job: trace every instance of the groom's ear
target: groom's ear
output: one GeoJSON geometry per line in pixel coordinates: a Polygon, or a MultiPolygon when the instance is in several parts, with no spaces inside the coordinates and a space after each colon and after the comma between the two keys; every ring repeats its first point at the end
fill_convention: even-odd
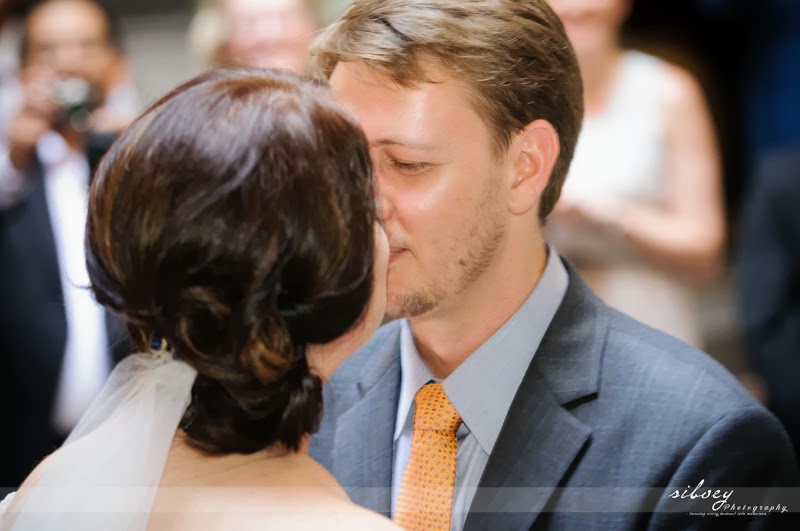
{"type": "Polygon", "coordinates": [[[560,152],[559,137],[553,126],[547,121],[540,119],[531,123],[515,137],[509,150],[512,169],[509,173],[509,184],[511,192],[509,198],[509,209],[513,214],[522,215],[534,209],[538,211],[538,205],[542,194],[548,184],[560,152]]]}

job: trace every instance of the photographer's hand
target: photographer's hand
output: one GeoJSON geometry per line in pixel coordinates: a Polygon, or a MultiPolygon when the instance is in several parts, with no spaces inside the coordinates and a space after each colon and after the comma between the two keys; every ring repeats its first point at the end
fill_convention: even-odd
{"type": "Polygon", "coordinates": [[[128,127],[133,120],[134,116],[111,109],[107,107],[102,107],[93,112],[92,123],[92,130],[99,133],[121,133],[124,129],[128,127]]]}
{"type": "Polygon", "coordinates": [[[21,82],[24,99],[22,107],[11,119],[8,136],[8,148],[10,162],[17,170],[24,173],[29,170],[34,161],[36,146],[41,136],[53,128],[56,105],[51,98],[53,87],[56,80],[55,75],[46,70],[35,68],[28,68],[21,75],[21,82]]]}

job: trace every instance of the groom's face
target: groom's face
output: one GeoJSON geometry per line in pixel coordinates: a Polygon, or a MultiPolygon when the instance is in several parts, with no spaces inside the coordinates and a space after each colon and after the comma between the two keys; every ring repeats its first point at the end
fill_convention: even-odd
{"type": "Polygon", "coordinates": [[[470,291],[494,261],[497,249],[504,241],[508,215],[508,198],[500,183],[508,164],[495,158],[488,128],[469,103],[464,85],[447,74],[433,68],[429,72],[438,82],[402,87],[361,61],[338,63],[330,79],[334,96],[359,119],[369,141],[377,178],[377,194],[379,218],[389,238],[390,254],[387,284],[387,315],[391,317],[414,317],[444,311],[463,301],[460,296],[470,291]]]}

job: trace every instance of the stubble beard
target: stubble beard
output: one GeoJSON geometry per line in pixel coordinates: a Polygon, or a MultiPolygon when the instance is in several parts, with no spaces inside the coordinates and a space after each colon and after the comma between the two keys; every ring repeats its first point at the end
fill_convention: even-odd
{"type": "Polygon", "coordinates": [[[483,198],[474,210],[474,215],[464,224],[465,228],[458,239],[449,246],[446,255],[440,255],[439,265],[436,270],[440,273],[422,286],[413,286],[400,293],[387,293],[386,317],[390,319],[419,317],[435,310],[445,302],[461,294],[484,275],[492,263],[506,235],[507,225],[498,199],[500,194],[500,177],[496,175],[489,179],[481,196],[483,198]]]}

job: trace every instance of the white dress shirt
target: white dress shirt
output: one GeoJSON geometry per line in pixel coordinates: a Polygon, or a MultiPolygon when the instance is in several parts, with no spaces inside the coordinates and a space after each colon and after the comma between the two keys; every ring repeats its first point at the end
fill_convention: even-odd
{"type": "MultiPolygon", "coordinates": [[[[67,324],[67,337],[57,391],[52,423],[56,432],[66,434],[72,429],[96,396],[110,372],[107,335],[104,310],[95,300],[90,290],[84,250],[84,236],[88,206],[89,167],[85,155],[71,149],[60,135],[50,131],[42,137],[37,145],[37,154],[44,170],[44,190],[55,244],[67,324]]],[[[5,165],[5,182],[20,182],[22,177],[9,172],[13,167],[5,165]]]]}
{"type": "MultiPolygon", "coordinates": [[[[44,169],[44,186],[47,205],[55,242],[67,322],[67,339],[54,408],[53,426],[58,433],[69,433],[96,396],[109,374],[111,366],[104,309],[95,301],[89,289],[89,281],[85,263],[84,236],[88,204],[88,187],[90,171],[85,155],[71,149],[60,135],[52,131],[42,136],[37,144],[37,156],[44,169]]],[[[0,106],[0,202],[0,208],[6,208],[25,197],[27,178],[14,168],[10,161],[7,140],[6,122],[22,103],[23,95],[18,80],[14,79],[4,86],[4,100],[0,106]]],[[[138,99],[132,86],[128,84],[120,84],[109,91],[104,102],[104,107],[119,113],[133,116],[138,108],[138,99]]]]}

